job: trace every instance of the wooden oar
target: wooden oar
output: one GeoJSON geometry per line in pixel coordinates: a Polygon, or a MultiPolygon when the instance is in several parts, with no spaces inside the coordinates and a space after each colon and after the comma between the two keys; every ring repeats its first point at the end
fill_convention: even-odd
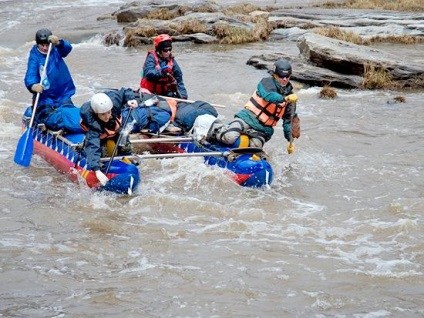
{"type": "MultiPolygon", "coordinates": [[[[178,101],[189,103],[193,103],[196,101],[192,100],[189,100],[180,98],[164,96],[160,95],[157,96],[167,99],[172,99],[178,101]]],[[[211,106],[219,108],[226,108],[226,106],[224,105],[209,103],[211,106]]]]}
{"type": "Polygon", "coordinates": [[[293,142],[293,137],[292,132],[293,122],[295,110],[294,111],[296,104],[294,103],[290,103],[290,116],[291,120],[290,125],[290,130],[289,143],[287,146],[287,148],[288,154],[292,154],[295,150],[295,146],[293,142]]]}
{"type": "MultiPolygon", "coordinates": [[[[164,96],[160,95],[156,95],[158,96],[167,99],[173,99],[177,101],[180,101],[189,103],[193,103],[196,101],[192,100],[189,100],[173,97],[164,96]]],[[[115,88],[113,88],[100,86],[96,85],[92,85],[91,87],[97,90],[119,90],[115,88]]],[[[211,106],[219,108],[226,108],[226,106],[225,105],[215,104],[209,103],[211,106]]],[[[150,94],[154,95],[156,94],[152,93],[150,94]]]]}
{"type": "MultiPolygon", "coordinates": [[[[14,162],[24,167],[28,167],[30,164],[33,152],[34,142],[32,135],[33,135],[33,124],[38,104],[41,93],[37,93],[35,101],[33,107],[31,118],[28,127],[21,137],[17,145],[14,158],[14,162]]],[[[52,47],[52,42],[49,45],[45,63],[41,77],[40,84],[41,85],[46,75],[48,63],[52,47]]]]}

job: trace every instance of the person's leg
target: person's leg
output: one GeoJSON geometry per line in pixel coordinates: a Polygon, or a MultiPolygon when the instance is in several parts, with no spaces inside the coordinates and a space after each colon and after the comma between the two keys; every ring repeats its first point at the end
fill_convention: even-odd
{"type": "Polygon", "coordinates": [[[240,136],[244,131],[246,129],[250,126],[242,120],[238,118],[231,122],[227,125],[222,126],[216,133],[216,140],[222,143],[230,145],[234,144],[240,136]]]}

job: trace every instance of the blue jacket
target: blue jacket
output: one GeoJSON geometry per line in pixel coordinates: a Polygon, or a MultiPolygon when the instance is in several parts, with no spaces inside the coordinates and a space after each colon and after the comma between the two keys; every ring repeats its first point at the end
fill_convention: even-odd
{"type": "MultiPolygon", "coordinates": [[[[98,118],[92,110],[90,102],[86,102],[80,107],[81,120],[82,124],[88,128],[85,139],[85,144],[84,148],[89,166],[93,171],[100,170],[101,166],[100,162],[101,154],[101,142],[100,135],[105,131],[103,123],[98,118]]],[[[129,88],[122,88],[118,90],[104,92],[111,98],[113,104],[112,115],[114,119],[121,118],[122,110],[127,104],[128,100],[136,99],[133,90],[129,88]]]]}
{"type": "MultiPolygon", "coordinates": [[[[64,58],[71,52],[72,48],[71,44],[67,41],[61,39],[58,46],[52,46],[47,68],[47,77],[50,84],[49,88],[46,87],[40,96],[38,106],[46,105],[47,104],[56,107],[60,106],[63,102],[71,100],[71,98],[75,93],[76,89],[68,68],[63,58],[64,58]]],[[[24,80],[25,85],[30,92],[34,94],[33,96],[34,100],[36,95],[31,90],[32,85],[40,83],[42,71],[46,60],[46,55],[41,53],[38,49],[36,44],[34,45],[30,52],[26,74],[24,80]]]]}

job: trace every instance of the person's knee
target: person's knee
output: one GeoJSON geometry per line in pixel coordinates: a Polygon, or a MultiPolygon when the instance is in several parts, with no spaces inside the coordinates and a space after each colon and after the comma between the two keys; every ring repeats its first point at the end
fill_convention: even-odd
{"type": "Polygon", "coordinates": [[[222,132],[220,131],[217,135],[219,141],[223,143],[228,144],[230,145],[235,143],[238,138],[240,137],[241,133],[236,131],[226,131],[222,132]]]}
{"type": "Polygon", "coordinates": [[[231,145],[235,143],[242,133],[244,128],[243,123],[240,119],[236,119],[227,125],[220,128],[216,135],[217,136],[217,140],[225,144],[231,145]]]}
{"type": "Polygon", "coordinates": [[[250,138],[249,143],[249,145],[250,147],[263,148],[265,141],[263,138],[250,138]]]}

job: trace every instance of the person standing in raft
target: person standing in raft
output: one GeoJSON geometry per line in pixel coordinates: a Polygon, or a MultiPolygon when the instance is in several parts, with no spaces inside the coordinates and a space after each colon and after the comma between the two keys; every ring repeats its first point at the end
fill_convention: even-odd
{"type": "MultiPolygon", "coordinates": [[[[291,144],[292,138],[300,138],[300,121],[296,111],[296,104],[298,100],[298,96],[293,93],[293,85],[289,82],[292,72],[292,66],[286,59],[280,59],[275,62],[272,71],[269,71],[270,77],[263,78],[257,85],[256,90],[245,105],[244,108],[234,115],[235,119],[228,124],[223,124],[218,118],[212,122],[207,135],[207,141],[212,142],[217,141],[224,144],[231,145],[235,147],[257,147],[262,148],[267,141],[269,141],[274,133],[274,128],[281,118],[283,122],[284,136],[291,144]]],[[[288,147],[289,153],[293,152],[288,147]]]]}
{"type": "Polygon", "coordinates": [[[140,84],[140,89],[146,89],[151,93],[163,96],[187,99],[188,95],[183,80],[183,74],[181,69],[174,57],[172,53],[172,38],[166,34],[161,34],[154,38],[154,49],[148,52],[143,66],[142,77],[140,84]]]}
{"type": "Polygon", "coordinates": [[[36,32],[35,37],[36,43],[30,51],[28,61],[27,69],[24,81],[26,87],[33,95],[33,105],[35,101],[37,94],[40,94],[34,120],[34,124],[45,124],[46,128],[55,131],[63,129],[69,132],[79,133],[82,132],[79,122],[80,121],[79,108],[75,107],[71,99],[76,90],[73,80],[64,59],[72,51],[72,45],[67,41],[59,38],[47,29],[41,29],[36,32]],[[47,64],[46,76],[42,79],[43,70],[50,45],[51,42],[52,46],[47,64]]]}
{"type": "MultiPolygon", "coordinates": [[[[122,118],[122,110],[126,107],[134,108],[138,106],[133,90],[129,88],[122,88],[118,90],[107,91],[106,93],[98,93],[92,96],[91,100],[83,104],[80,109],[81,117],[80,125],[86,134],[84,144],[84,149],[90,169],[95,171],[96,176],[102,185],[106,184],[108,180],[107,176],[102,171],[101,158],[106,156],[110,157],[117,142],[122,128],[123,119],[122,118]]],[[[124,147],[118,146],[118,155],[127,155],[132,153],[132,147],[127,139],[124,147]]]]}

